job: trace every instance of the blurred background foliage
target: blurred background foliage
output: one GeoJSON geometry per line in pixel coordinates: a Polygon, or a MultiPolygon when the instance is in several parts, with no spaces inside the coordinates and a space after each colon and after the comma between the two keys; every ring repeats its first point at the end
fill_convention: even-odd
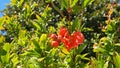
{"type": "Polygon", "coordinates": [[[20,68],[18,67],[25,68],[120,68],[120,5],[118,4],[118,0],[11,0],[10,4],[9,5],[8,4],[6,9],[4,9],[4,14],[5,15],[0,18],[0,29],[1,31],[5,31],[7,33],[4,35],[0,34],[0,64],[1,68],[20,68]],[[64,26],[68,28],[71,33],[77,30],[81,31],[84,35],[85,39],[84,43],[77,48],[75,48],[72,50],[68,52],[63,46],[58,46],[60,47],[56,48],[51,47],[50,40],[48,36],[51,33],[58,33],[59,28],[61,27],[64,26]]]}

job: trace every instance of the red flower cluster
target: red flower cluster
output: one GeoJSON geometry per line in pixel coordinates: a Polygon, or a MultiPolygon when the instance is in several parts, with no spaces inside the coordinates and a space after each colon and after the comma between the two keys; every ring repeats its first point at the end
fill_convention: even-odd
{"type": "Polygon", "coordinates": [[[51,34],[50,37],[52,40],[52,46],[55,47],[59,46],[60,42],[62,42],[67,49],[67,50],[71,50],[72,48],[76,47],[80,44],[82,44],[84,40],[84,36],[81,32],[77,31],[74,33],[70,35],[69,34],[68,30],[64,27],[61,27],[59,32],[58,36],[55,34],[51,34]]]}

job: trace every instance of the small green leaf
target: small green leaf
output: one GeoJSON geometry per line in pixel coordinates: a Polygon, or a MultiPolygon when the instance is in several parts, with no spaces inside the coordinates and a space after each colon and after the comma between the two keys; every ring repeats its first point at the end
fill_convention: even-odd
{"type": "Polygon", "coordinates": [[[0,55],[6,55],[7,52],[0,46],[0,55]]]}
{"type": "Polygon", "coordinates": [[[33,22],[33,25],[39,30],[41,30],[41,26],[36,22],[33,22]]]}
{"type": "Polygon", "coordinates": [[[120,68],[120,56],[116,51],[113,56],[113,61],[116,68],[120,68]]]}
{"type": "Polygon", "coordinates": [[[105,62],[105,63],[103,68],[108,68],[108,65],[109,61],[105,62]]]}
{"type": "Polygon", "coordinates": [[[35,40],[32,41],[35,47],[34,50],[39,53],[41,53],[42,50],[40,48],[39,42],[38,42],[35,40]]]}
{"type": "Polygon", "coordinates": [[[62,9],[64,8],[68,9],[68,0],[59,0],[59,1],[61,5],[62,9]]]}
{"type": "Polygon", "coordinates": [[[0,30],[4,27],[2,26],[4,22],[3,23],[4,19],[3,17],[1,18],[0,19],[0,30]]]}
{"type": "Polygon", "coordinates": [[[45,42],[47,38],[47,34],[42,34],[40,38],[40,43],[44,42],[44,40],[45,42]]]}
{"type": "Polygon", "coordinates": [[[93,2],[95,0],[83,0],[82,7],[83,5],[83,9],[84,8],[93,2]]]}
{"type": "MultiPolygon", "coordinates": [[[[22,5],[24,1],[25,0],[20,0],[18,5],[21,6],[22,6],[22,5]]],[[[15,2],[15,1],[14,0],[14,2],[15,2]]]]}
{"type": "Polygon", "coordinates": [[[3,47],[4,50],[7,51],[8,54],[11,48],[11,45],[9,43],[5,43],[3,47]]]}
{"type": "Polygon", "coordinates": [[[78,30],[78,29],[80,25],[80,19],[78,17],[76,18],[75,19],[72,23],[71,21],[72,29],[73,31],[78,30]]]}
{"type": "Polygon", "coordinates": [[[57,50],[57,48],[54,48],[50,50],[50,55],[53,56],[54,56],[57,50]]]}
{"type": "Polygon", "coordinates": [[[65,47],[64,49],[63,47],[62,52],[65,54],[70,54],[65,47]]]}
{"type": "Polygon", "coordinates": [[[88,46],[86,45],[80,45],[78,49],[77,50],[78,53],[80,53],[88,46]]]}
{"type": "Polygon", "coordinates": [[[45,58],[44,56],[43,58],[39,58],[38,61],[38,62],[42,62],[45,58]]]}
{"type": "Polygon", "coordinates": [[[71,7],[74,7],[78,1],[79,0],[72,0],[71,3],[72,1],[71,7]]]}
{"type": "Polygon", "coordinates": [[[114,28],[110,25],[107,25],[107,29],[110,31],[114,30],[112,29],[114,28]]]}
{"type": "Polygon", "coordinates": [[[119,46],[120,46],[120,43],[117,43],[114,45],[119,46]]]}
{"type": "Polygon", "coordinates": [[[12,5],[16,5],[17,1],[18,0],[11,0],[11,3],[12,5]]]}
{"type": "Polygon", "coordinates": [[[84,54],[80,56],[82,60],[83,59],[85,60],[89,60],[91,59],[85,57],[89,54],[87,53],[84,54]]]}
{"type": "Polygon", "coordinates": [[[60,58],[62,58],[66,56],[64,53],[61,52],[58,54],[60,58]]]}

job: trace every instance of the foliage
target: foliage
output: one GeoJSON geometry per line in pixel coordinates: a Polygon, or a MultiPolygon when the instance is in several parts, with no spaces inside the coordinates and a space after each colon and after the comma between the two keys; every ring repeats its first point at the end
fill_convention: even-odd
{"type": "Polygon", "coordinates": [[[0,67],[3,68],[20,68],[18,67],[25,68],[120,68],[120,17],[119,19],[120,14],[119,10],[120,10],[119,5],[114,1],[110,0],[11,0],[10,4],[9,5],[8,4],[6,9],[4,9],[4,14],[5,15],[0,18],[0,30],[2,31],[6,31],[7,35],[0,35],[0,67]],[[62,39],[59,37],[62,36],[62,39]],[[68,48],[68,46],[70,47],[72,48],[68,48]]]}

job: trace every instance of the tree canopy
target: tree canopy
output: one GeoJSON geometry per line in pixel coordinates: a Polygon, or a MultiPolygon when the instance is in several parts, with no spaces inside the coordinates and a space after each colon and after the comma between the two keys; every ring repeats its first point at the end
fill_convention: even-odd
{"type": "Polygon", "coordinates": [[[8,4],[6,9],[4,9],[4,14],[5,15],[0,18],[0,30],[6,32],[6,35],[0,35],[0,64],[1,68],[20,68],[18,67],[25,68],[120,68],[120,7],[118,3],[118,0],[11,0],[10,4],[8,4]]]}

